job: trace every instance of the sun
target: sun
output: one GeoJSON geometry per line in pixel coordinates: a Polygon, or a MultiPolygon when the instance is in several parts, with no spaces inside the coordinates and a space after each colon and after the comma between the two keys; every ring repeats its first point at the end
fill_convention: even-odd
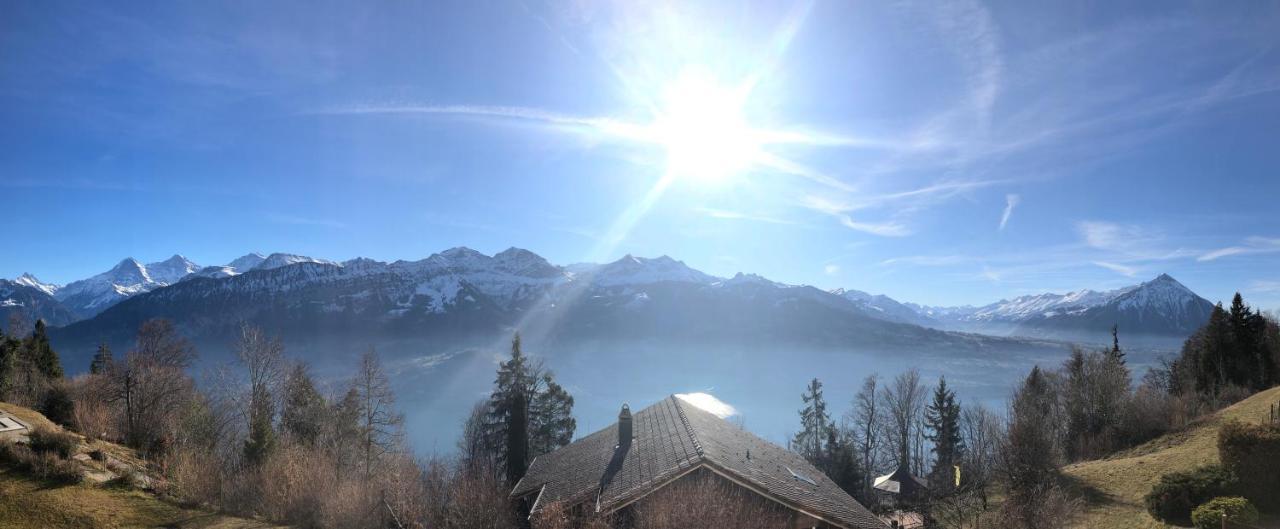
{"type": "Polygon", "coordinates": [[[745,170],[750,164],[759,147],[744,115],[745,93],[741,90],[719,84],[710,76],[688,73],[681,76],[666,86],[661,95],[659,111],[650,129],[654,141],[665,149],[667,173],[674,178],[704,182],[721,182],[745,170]]]}

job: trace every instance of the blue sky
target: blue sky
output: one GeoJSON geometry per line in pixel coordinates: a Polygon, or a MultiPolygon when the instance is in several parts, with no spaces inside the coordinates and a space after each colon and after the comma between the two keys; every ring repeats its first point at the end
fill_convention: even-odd
{"type": "Polygon", "coordinates": [[[179,252],[201,264],[223,263],[249,251],[285,251],[331,258],[417,259],[459,244],[490,253],[512,246],[526,247],[560,263],[667,254],[714,275],[753,272],[784,282],[855,288],[928,304],[984,303],[1021,293],[1121,286],[1168,272],[1213,301],[1239,290],[1266,309],[1280,306],[1280,5],[1265,2],[1072,4],[903,2],[693,3],[375,2],[172,2],[142,3],[6,2],[0,9],[0,183],[7,211],[0,277],[28,272],[61,283],[105,270],[127,255],[151,262],[179,252]]]}

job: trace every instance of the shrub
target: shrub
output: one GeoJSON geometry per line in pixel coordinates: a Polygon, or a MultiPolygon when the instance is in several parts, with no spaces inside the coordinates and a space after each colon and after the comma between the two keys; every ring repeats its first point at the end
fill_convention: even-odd
{"type": "Polygon", "coordinates": [[[75,405],[70,391],[64,383],[57,383],[52,385],[45,394],[40,406],[40,410],[50,421],[63,426],[72,426],[75,421],[75,405]]]}
{"type": "Polygon", "coordinates": [[[1196,528],[1205,529],[1216,529],[1221,527],[1221,520],[1225,516],[1228,521],[1245,524],[1250,524],[1258,520],[1259,514],[1256,508],[1246,499],[1242,497],[1218,497],[1196,508],[1192,514],[1192,520],[1196,528]]]}
{"type": "Polygon", "coordinates": [[[66,432],[60,432],[43,428],[38,428],[29,435],[31,450],[39,454],[54,453],[61,459],[68,459],[75,453],[79,445],[79,440],[76,435],[66,432]]]}
{"type": "Polygon", "coordinates": [[[29,473],[35,478],[62,484],[71,484],[78,483],[83,479],[83,475],[78,464],[74,461],[59,457],[51,452],[43,452],[37,453],[27,446],[10,443],[0,443],[0,463],[29,473]]]}
{"type": "Polygon", "coordinates": [[[1238,476],[1242,494],[1265,511],[1280,510],[1280,427],[1258,424],[1247,424],[1236,421],[1230,421],[1223,425],[1219,431],[1218,442],[1219,454],[1224,466],[1238,476]]]}
{"type": "Polygon", "coordinates": [[[1197,506],[1215,497],[1231,495],[1238,489],[1237,479],[1231,472],[1219,465],[1207,465],[1191,471],[1165,474],[1147,495],[1145,501],[1148,511],[1154,518],[1168,522],[1185,525],[1190,522],[1192,510],[1197,506]]]}
{"type": "Polygon", "coordinates": [[[51,452],[36,453],[28,467],[32,475],[39,479],[45,480],[61,484],[75,484],[82,481],[83,475],[79,464],[73,460],[61,458],[51,452]]]}

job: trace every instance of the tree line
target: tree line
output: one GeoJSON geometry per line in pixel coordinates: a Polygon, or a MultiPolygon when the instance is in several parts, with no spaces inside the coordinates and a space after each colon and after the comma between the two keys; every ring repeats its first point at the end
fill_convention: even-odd
{"type": "Polygon", "coordinates": [[[524,355],[518,335],[512,342],[510,358],[498,366],[491,396],[478,404],[464,425],[457,457],[417,458],[408,444],[390,380],[379,354],[372,347],[360,354],[348,378],[318,379],[306,363],[287,355],[281,339],[254,325],[242,324],[233,340],[234,361],[193,374],[198,351],[170,321],[154,318],[141,324],[132,346],[121,356],[102,343],[93,356],[86,374],[66,379],[58,355],[50,346],[43,321],[27,331],[19,320],[0,336],[0,399],[39,409],[53,421],[84,435],[90,444],[104,439],[134,448],[154,475],[151,487],[163,496],[217,510],[307,528],[383,528],[387,527],[514,528],[522,523],[507,495],[533,458],[567,444],[574,436],[573,399],[543,364],[524,355]]]}
{"type": "Polygon", "coordinates": [[[925,515],[929,523],[944,527],[966,527],[980,516],[1006,527],[1048,527],[1066,525],[1082,504],[1065,483],[1059,469],[1067,463],[1100,458],[1183,427],[1202,416],[1260,390],[1280,384],[1280,328],[1274,319],[1249,307],[1237,293],[1228,309],[1216,305],[1208,322],[1186,341],[1177,357],[1149,371],[1135,384],[1117,328],[1112,329],[1112,346],[1093,350],[1073,346],[1065,362],[1048,370],[1037,365],[1020,381],[1005,410],[998,412],[975,403],[964,407],[942,376],[932,388],[925,387],[917,370],[906,371],[887,381],[874,374],[866,378],[844,414],[831,412],[818,378],[808,383],[801,397],[800,426],[789,446],[831,477],[843,489],[873,510],[881,509],[881,495],[872,488],[872,479],[900,468],[927,480],[928,494],[910,507],[925,515]],[[998,508],[988,513],[994,493],[1005,498],[998,508]]]}

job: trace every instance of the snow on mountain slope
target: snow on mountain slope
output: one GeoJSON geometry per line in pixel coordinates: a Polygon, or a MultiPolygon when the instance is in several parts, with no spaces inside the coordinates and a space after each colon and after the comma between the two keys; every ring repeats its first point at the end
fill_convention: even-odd
{"type": "Polygon", "coordinates": [[[668,282],[679,282],[703,284],[711,284],[717,282],[717,278],[691,268],[681,262],[664,255],[657,258],[640,258],[629,254],[618,260],[600,266],[583,275],[594,285],[607,287],[668,282]]]}
{"type": "Polygon", "coordinates": [[[830,293],[843,298],[858,306],[870,314],[886,320],[932,327],[937,326],[932,318],[885,295],[873,295],[862,291],[842,288],[830,290],[830,293]]]}
{"type": "Polygon", "coordinates": [[[166,260],[145,265],[132,258],[126,258],[106,272],[81,280],[70,283],[54,292],[54,297],[60,301],[69,309],[82,317],[90,317],[129,297],[177,282],[188,275],[201,269],[198,265],[179,255],[175,255],[166,260]]]}
{"type": "Polygon", "coordinates": [[[1152,281],[1108,291],[1081,290],[1064,294],[1049,293],[1015,297],[980,307],[927,307],[915,305],[910,308],[938,320],[946,328],[998,334],[1017,334],[1053,338],[1103,338],[1113,325],[1120,326],[1122,333],[1133,335],[1160,335],[1183,339],[1206,321],[1211,304],[1166,274],[1161,274],[1152,281]]]}
{"type": "Polygon", "coordinates": [[[225,265],[238,273],[242,273],[256,267],[266,259],[263,255],[253,252],[238,258],[225,265]]]}
{"type": "Polygon", "coordinates": [[[34,288],[51,296],[55,294],[60,287],[60,285],[48,283],[43,283],[30,273],[24,273],[14,280],[14,283],[34,288]]]}
{"type": "Polygon", "coordinates": [[[201,269],[198,265],[192,262],[180,255],[175,255],[164,261],[146,265],[146,270],[147,274],[154,282],[165,285],[174,283],[186,276],[201,269]]]}
{"type": "MultiPolygon", "coordinates": [[[[268,270],[298,263],[338,264],[331,261],[293,254],[281,253],[272,253],[253,267],[246,269],[235,267],[237,271],[260,270],[268,270]]],[[[250,257],[249,255],[236,260],[238,261],[250,257]]]]}
{"type": "MultiPolygon", "coordinates": [[[[19,315],[28,324],[41,318],[51,325],[64,325],[70,323],[76,319],[75,315],[45,290],[29,283],[33,281],[8,280],[0,279],[0,321],[7,325],[14,314],[19,315]]],[[[30,277],[25,273],[23,277],[30,277]]],[[[37,285],[44,285],[36,281],[37,285]]]]}

